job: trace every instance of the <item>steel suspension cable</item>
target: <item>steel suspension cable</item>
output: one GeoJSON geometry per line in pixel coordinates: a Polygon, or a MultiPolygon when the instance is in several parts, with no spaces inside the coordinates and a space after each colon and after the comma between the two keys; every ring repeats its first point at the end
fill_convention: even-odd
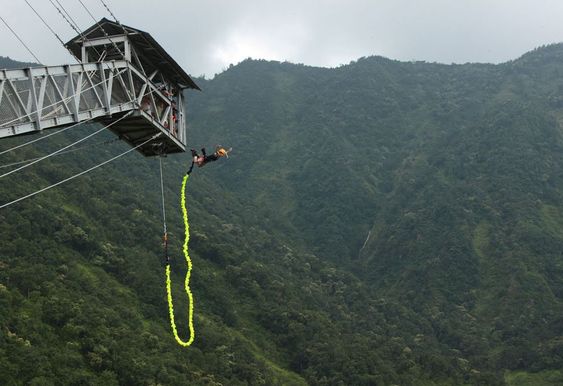
{"type": "Polygon", "coordinates": [[[56,155],[65,150],[77,144],[82,142],[91,137],[98,134],[102,131],[110,127],[132,114],[132,111],[131,111],[115,121],[88,135],[58,150],[29,163],[20,167],[10,171],[1,175],[0,174],[0,179],[19,171],[44,160],[51,157],[56,155]]]}
{"type": "Polygon", "coordinates": [[[104,1],[105,0],[100,0],[103,5],[105,8],[118,24],[121,26],[121,24],[113,13],[108,6],[104,1]]]}
{"type": "MultiPolygon", "coordinates": [[[[98,145],[107,144],[108,144],[119,141],[119,137],[114,139],[105,141],[98,142],[93,144],[81,146],[76,148],[60,152],[60,153],[56,154],[56,156],[78,151],[87,148],[93,147],[98,145]]],[[[3,169],[8,167],[15,166],[28,163],[37,160],[42,157],[38,157],[34,158],[11,163],[10,164],[0,165],[0,169],[3,169]]]]}
{"type": "MultiPolygon", "coordinates": [[[[49,0],[49,1],[53,7],[57,10],[60,15],[70,26],[78,35],[84,39],[84,41],[88,40],[83,34],[78,25],[62,5],[58,0],[54,0],[59,4],[60,8],[53,2],[53,0],[49,0]],[[68,18],[64,15],[68,15],[68,18]],[[61,10],[62,7],[62,12],[61,10]]],[[[100,54],[95,47],[92,47],[98,56],[100,56],[100,54]]]]}
{"type": "Polygon", "coordinates": [[[64,46],[64,42],[63,41],[59,36],[44,19],[29,2],[28,0],[24,0],[27,4],[32,10],[39,18],[43,23],[54,35],[63,46],[64,46]]]}
{"type": "Polygon", "coordinates": [[[13,147],[11,148],[0,152],[0,156],[1,155],[26,146],[37,142],[48,138],[55,135],[59,134],[75,127],[89,122],[93,120],[95,118],[89,118],[89,119],[77,123],[62,129],[56,131],[49,134],[24,143],[13,147]]]}
{"type": "Polygon", "coordinates": [[[70,14],[60,2],[59,0],[55,0],[58,5],[60,6],[63,11],[67,16],[70,20],[75,26],[78,31],[80,31],[80,35],[82,36],[83,35],[81,30],[76,22],[72,17],[70,14]]]}
{"type": "Polygon", "coordinates": [[[81,31],[65,16],[61,10],[53,1],[54,0],[49,0],[49,1],[51,4],[58,12],[61,16],[71,27],[79,36],[83,36],[81,31]]]}
{"type": "Polygon", "coordinates": [[[33,52],[23,41],[19,36],[1,16],[0,15],[0,19],[12,33],[34,58],[36,60],[38,64],[41,63],[41,62],[33,52]]]}
{"type": "Polygon", "coordinates": [[[163,133],[158,133],[149,139],[140,144],[97,165],[58,182],[36,191],[27,195],[14,200],[2,205],[0,205],[0,209],[4,208],[26,199],[48,190],[83,175],[90,172],[115,160],[125,155],[155,139],[159,137],[163,133]]]}
{"type": "Polygon", "coordinates": [[[117,45],[110,37],[109,35],[100,24],[93,15],[88,8],[83,2],[82,0],[78,0],[83,7],[98,26],[108,40],[112,43],[114,47],[118,50],[119,54],[125,57],[125,55],[117,45]]]}
{"type": "Polygon", "coordinates": [[[126,35],[130,34],[129,33],[127,30],[120,22],[111,10],[104,0],[99,0],[108,12],[113,18],[117,24],[121,27],[125,34],[126,35]]]}
{"type": "Polygon", "coordinates": [[[162,156],[159,157],[160,175],[160,182],[161,192],[162,202],[162,206],[163,224],[165,241],[167,241],[167,227],[166,220],[165,199],[164,192],[163,175],[162,156]]]}

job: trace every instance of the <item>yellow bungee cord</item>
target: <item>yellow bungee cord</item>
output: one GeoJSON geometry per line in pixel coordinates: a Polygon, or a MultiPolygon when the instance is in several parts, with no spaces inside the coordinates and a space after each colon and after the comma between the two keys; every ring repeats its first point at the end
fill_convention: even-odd
{"type": "MultiPolygon", "coordinates": [[[[192,268],[192,262],[188,253],[189,233],[188,212],[187,214],[185,190],[189,175],[185,175],[182,182],[181,193],[181,205],[185,231],[185,235],[183,247],[183,251],[187,265],[187,271],[184,284],[184,288],[189,300],[188,319],[188,323],[190,335],[187,341],[182,340],[178,333],[175,320],[171,284],[171,272],[170,263],[168,258],[166,264],[166,286],[170,320],[171,325],[174,337],[178,344],[184,347],[188,347],[193,343],[195,336],[195,332],[193,324],[194,304],[194,300],[193,295],[189,286],[192,268]]],[[[167,243],[167,234],[165,229],[165,243],[167,243]]]]}

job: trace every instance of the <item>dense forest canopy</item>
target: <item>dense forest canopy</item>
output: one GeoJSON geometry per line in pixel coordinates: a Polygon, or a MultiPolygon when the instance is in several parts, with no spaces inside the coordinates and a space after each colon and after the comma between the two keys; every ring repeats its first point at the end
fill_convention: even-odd
{"type": "MultiPolygon", "coordinates": [[[[447,65],[367,57],[335,70],[249,59],[208,80],[197,80],[204,92],[188,94],[189,147],[233,145],[232,157],[194,171],[188,187],[193,266],[192,288],[196,299],[196,342],[187,350],[176,345],[168,328],[162,259],[158,161],[132,153],[118,163],[0,212],[0,377],[7,385],[115,384],[298,385],[557,385],[563,383],[563,179],[563,46],[552,44],[500,65],[477,64],[447,65]]],[[[0,180],[0,196],[5,202],[80,171],[127,147],[120,142],[58,157],[0,180]]],[[[190,155],[176,155],[165,158],[165,184],[178,315],[186,315],[182,294],[183,266],[181,248],[183,230],[178,197],[181,178],[188,166],[190,155]]],[[[86,125],[63,137],[2,157],[0,165],[41,155],[93,130],[86,125]]],[[[1,140],[1,150],[29,139],[25,137],[1,140]]],[[[178,320],[180,331],[187,332],[185,317],[178,320]]]]}

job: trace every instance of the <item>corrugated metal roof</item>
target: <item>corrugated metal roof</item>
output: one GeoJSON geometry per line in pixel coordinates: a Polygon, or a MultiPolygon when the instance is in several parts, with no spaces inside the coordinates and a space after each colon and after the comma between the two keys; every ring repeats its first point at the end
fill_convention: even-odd
{"type": "Polygon", "coordinates": [[[156,41],[149,33],[127,26],[118,24],[103,17],[99,22],[85,30],[82,34],[77,36],[69,41],[65,45],[76,57],[81,58],[81,53],[82,45],[84,38],[88,39],[103,38],[106,32],[110,37],[113,35],[122,35],[126,33],[140,58],[147,73],[152,73],[156,68],[170,80],[185,88],[190,88],[201,90],[186,72],[181,67],[156,41]]]}

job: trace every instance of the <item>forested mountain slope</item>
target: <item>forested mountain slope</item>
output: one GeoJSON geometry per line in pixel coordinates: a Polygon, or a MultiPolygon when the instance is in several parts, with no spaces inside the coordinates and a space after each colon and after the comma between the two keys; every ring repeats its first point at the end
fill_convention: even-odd
{"type": "Polygon", "coordinates": [[[206,84],[206,97],[195,100],[195,132],[201,134],[204,127],[212,129],[210,140],[216,140],[217,133],[228,133],[238,152],[235,173],[217,171],[239,195],[252,197],[261,207],[271,208],[272,219],[290,232],[296,229],[303,242],[319,254],[358,274],[377,294],[381,301],[397,301],[425,319],[441,342],[471,358],[471,362],[499,368],[535,370],[561,367],[563,235],[562,188],[561,94],[563,89],[562,45],[554,45],[535,50],[514,61],[499,65],[442,65],[430,63],[402,63],[378,57],[364,58],[347,66],[331,70],[260,61],[245,61],[206,84]]]}
{"type": "MultiPolygon", "coordinates": [[[[196,342],[189,350],[177,347],[168,328],[162,261],[158,161],[131,154],[118,163],[0,212],[0,376],[9,384],[351,384],[355,385],[522,384],[523,380],[560,382],[563,351],[562,311],[563,235],[561,148],[562,46],[544,47],[503,65],[407,63],[372,56],[336,69],[322,69],[284,63],[247,60],[210,80],[198,81],[205,92],[189,94],[191,146],[222,144],[235,147],[230,158],[194,171],[188,190],[194,265],[192,286],[196,299],[196,342]]],[[[119,142],[54,159],[0,181],[2,203],[83,169],[127,147],[119,142]]],[[[184,269],[180,253],[182,230],[178,207],[179,182],[189,163],[188,155],[165,159],[166,191],[178,303],[186,300],[181,291],[184,269]]],[[[66,136],[3,158],[1,165],[41,154],[93,129],[87,126],[66,136]]],[[[178,305],[179,327],[185,332],[185,306],[178,305]]],[[[2,139],[2,149],[28,139],[2,139]]]]}

